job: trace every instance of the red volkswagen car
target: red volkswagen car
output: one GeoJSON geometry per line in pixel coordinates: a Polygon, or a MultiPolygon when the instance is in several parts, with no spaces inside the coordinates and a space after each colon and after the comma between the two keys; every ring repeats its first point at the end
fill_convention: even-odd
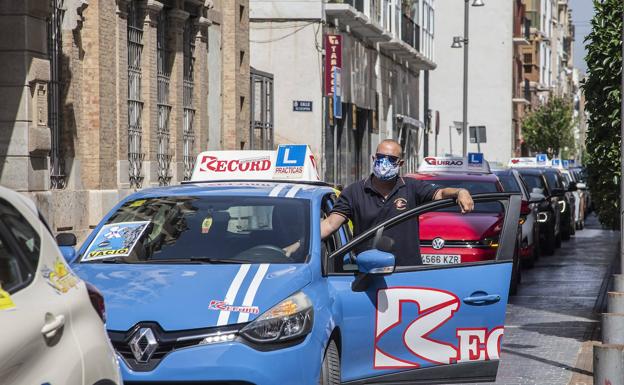
{"type": "MultiPolygon", "coordinates": [[[[503,224],[503,208],[497,203],[485,203],[476,205],[472,213],[464,215],[455,207],[425,214],[419,218],[419,227],[422,264],[451,264],[495,259],[499,243],[499,237],[503,224]]],[[[466,158],[444,157],[427,157],[417,172],[406,176],[427,181],[439,187],[466,188],[471,194],[504,192],[504,190],[497,176],[491,172],[485,160],[481,167],[474,166],[468,167],[469,157],[466,158]]],[[[511,290],[515,292],[520,279],[519,257],[515,256],[511,290]]]]}

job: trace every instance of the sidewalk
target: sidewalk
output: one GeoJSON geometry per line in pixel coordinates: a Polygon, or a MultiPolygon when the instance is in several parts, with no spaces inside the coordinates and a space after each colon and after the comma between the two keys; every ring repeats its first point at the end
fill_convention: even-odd
{"type": "Polygon", "coordinates": [[[619,236],[618,232],[602,230],[595,216],[591,216],[587,221],[586,229],[578,232],[571,240],[564,243],[554,256],[540,258],[533,269],[524,270],[521,285],[517,296],[511,298],[508,310],[500,365],[496,384],[585,385],[592,384],[591,359],[591,340],[600,338],[597,330],[601,308],[607,281],[611,274],[611,265],[616,255],[619,236]]]}

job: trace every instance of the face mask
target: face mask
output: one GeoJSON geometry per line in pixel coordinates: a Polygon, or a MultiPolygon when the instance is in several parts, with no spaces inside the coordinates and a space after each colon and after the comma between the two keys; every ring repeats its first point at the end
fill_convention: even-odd
{"type": "Polygon", "coordinates": [[[399,167],[398,163],[394,164],[387,158],[378,158],[374,160],[373,168],[373,172],[376,177],[381,180],[385,181],[389,181],[397,177],[399,172],[399,167]]]}

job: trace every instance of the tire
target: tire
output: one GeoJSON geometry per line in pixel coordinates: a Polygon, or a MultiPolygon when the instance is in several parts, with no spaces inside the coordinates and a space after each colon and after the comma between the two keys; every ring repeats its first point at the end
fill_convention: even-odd
{"type": "Polygon", "coordinates": [[[554,254],[556,247],[556,238],[555,233],[554,226],[551,225],[548,229],[547,232],[547,236],[546,234],[543,250],[543,254],[547,256],[550,256],[554,254]]]}
{"type": "Polygon", "coordinates": [[[334,340],[330,340],[330,341],[325,352],[321,367],[321,373],[319,383],[319,385],[339,385],[341,381],[340,362],[340,358],[339,354],[338,349],[334,340]]]}

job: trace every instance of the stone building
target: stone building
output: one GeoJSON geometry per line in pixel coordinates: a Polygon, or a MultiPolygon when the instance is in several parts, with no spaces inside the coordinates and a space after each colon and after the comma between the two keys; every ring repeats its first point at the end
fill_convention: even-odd
{"type": "Polygon", "coordinates": [[[248,0],[26,0],[0,2],[0,86],[2,90],[0,141],[0,184],[30,194],[56,231],[75,231],[80,237],[122,197],[139,188],[174,184],[190,177],[196,153],[207,148],[220,149],[249,148],[249,85],[248,0]]]}

